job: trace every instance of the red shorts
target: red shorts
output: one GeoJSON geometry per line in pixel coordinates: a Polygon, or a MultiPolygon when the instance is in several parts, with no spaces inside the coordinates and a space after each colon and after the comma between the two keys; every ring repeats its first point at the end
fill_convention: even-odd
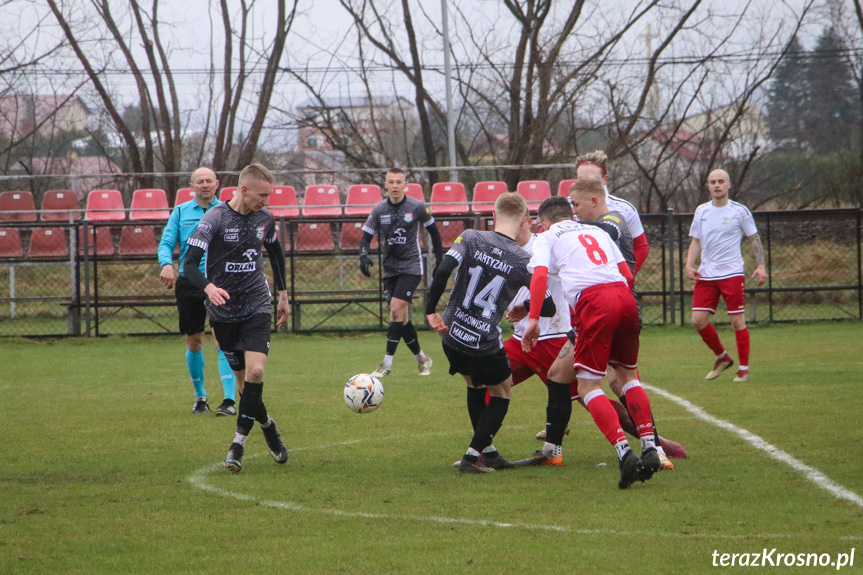
{"type": "Polygon", "coordinates": [[[707,311],[711,314],[715,313],[720,296],[725,300],[728,314],[744,313],[744,297],[745,279],[742,275],[716,280],[697,280],[694,287],[692,307],[692,311],[707,311]]]}
{"type": "Polygon", "coordinates": [[[620,365],[632,369],[636,369],[639,345],[639,333],[638,310],[633,294],[626,284],[622,282],[595,285],[581,292],[575,311],[575,322],[578,327],[574,355],[574,366],[576,370],[583,369],[604,377],[609,363],[620,365]]]}
{"type": "Polygon", "coordinates": [[[547,379],[549,369],[563,346],[567,341],[567,336],[538,340],[536,347],[529,354],[522,351],[521,340],[511,336],[504,344],[504,349],[511,365],[513,381],[513,385],[518,384],[536,374],[545,383],[547,379]]]}

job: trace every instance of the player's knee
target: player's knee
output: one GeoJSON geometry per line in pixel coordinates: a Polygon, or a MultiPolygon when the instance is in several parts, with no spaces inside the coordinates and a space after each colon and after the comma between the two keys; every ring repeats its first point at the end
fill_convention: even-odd
{"type": "Polygon", "coordinates": [[[203,346],[203,332],[192,334],[187,334],[186,337],[187,349],[192,352],[195,353],[201,350],[203,346]]]}
{"type": "Polygon", "coordinates": [[[246,370],[245,376],[247,381],[254,382],[259,382],[263,381],[264,373],[264,365],[255,365],[253,366],[247,365],[246,370]]]}
{"type": "Polygon", "coordinates": [[[691,318],[691,323],[694,328],[699,331],[706,327],[708,322],[707,318],[700,316],[693,315],[691,318]]]}

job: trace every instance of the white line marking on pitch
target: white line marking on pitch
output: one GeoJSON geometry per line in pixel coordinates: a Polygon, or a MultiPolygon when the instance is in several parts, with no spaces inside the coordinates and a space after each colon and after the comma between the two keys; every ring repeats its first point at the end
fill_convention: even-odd
{"type": "Polygon", "coordinates": [[[774,446],[759,436],[729,422],[715,417],[709,414],[702,408],[684,399],[662,389],[642,382],[643,386],[651,392],[661,396],[677,404],[687,410],[698,419],[712,424],[720,428],[733,433],[756,448],[765,452],[773,459],[786,463],[795,470],[801,473],[810,481],[819,487],[829,492],[837,498],[846,500],[863,508],[863,498],[845,487],[836,483],[820,471],[795,458],[786,452],[774,446]]]}
{"type": "MultiPolygon", "coordinates": [[[[345,511],[338,509],[309,507],[292,502],[274,501],[260,499],[254,496],[231,491],[210,485],[206,481],[206,476],[223,469],[223,464],[217,463],[197,470],[187,479],[191,484],[198,488],[221,496],[272,508],[303,512],[309,512],[341,517],[348,517],[368,519],[404,519],[413,521],[446,524],[456,524],[487,527],[509,528],[604,536],[613,535],[630,537],[635,536],[682,538],[696,538],[736,540],[753,539],[781,539],[795,537],[790,534],[771,534],[767,533],[739,535],[661,532],[632,531],[574,528],[557,525],[499,522],[491,520],[482,520],[433,516],[422,516],[345,511]]],[[[323,449],[350,445],[368,441],[367,438],[333,443],[316,447],[292,448],[291,453],[312,449],[323,449]]],[[[395,439],[396,436],[380,438],[380,442],[395,439]]],[[[511,426],[511,429],[528,428],[532,426],[511,426]]],[[[452,432],[427,434],[434,435],[451,434],[452,432]]],[[[245,457],[249,460],[259,455],[245,457]]]]}

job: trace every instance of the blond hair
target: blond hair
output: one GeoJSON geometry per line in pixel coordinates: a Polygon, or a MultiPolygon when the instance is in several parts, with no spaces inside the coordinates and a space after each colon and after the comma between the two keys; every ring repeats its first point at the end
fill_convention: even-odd
{"type": "Polygon", "coordinates": [[[608,158],[604,151],[600,150],[596,150],[596,151],[578,156],[576,160],[577,167],[583,164],[595,165],[602,171],[603,175],[607,175],[607,168],[608,158]]]}
{"type": "Polygon", "coordinates": [[[266,182],[270,184],[274,184],[274,178],[271,172],[266,167],[259,163],[246,166],[240,173],[238,181],[240,185],[245,185],[244,183],[250,179],[257,181],[266,182]]]}
{"type": "Polygon", "coordinates": [[[595,176],[586,176],[579,179],[570,186],[570,195],[577,193],[584,193],[601,198],[605,199],[605,191],[603,183],[601,179],[595,176]]]}
{"type": "Polygon", "coordinates": [[[499,196],[495,202],[494,210],[498,217],[501,217],[514,220],[519,220],[525,217],[528,212],[527,208],[527,204],[523,196],[515,192],[505,192],[499,196]]]}

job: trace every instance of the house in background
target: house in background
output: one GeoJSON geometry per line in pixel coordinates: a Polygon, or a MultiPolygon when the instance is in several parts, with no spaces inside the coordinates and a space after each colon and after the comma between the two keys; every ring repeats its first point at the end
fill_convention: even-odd
{"type": "Polygon", "coordinates": [[[62,95],[12,95],[0,97],[0,136],[14,141],[36,134],[50,139],[60,132],[70,132],[81,131],[86,128],[89,110],[78,96],[62,95]]]}

